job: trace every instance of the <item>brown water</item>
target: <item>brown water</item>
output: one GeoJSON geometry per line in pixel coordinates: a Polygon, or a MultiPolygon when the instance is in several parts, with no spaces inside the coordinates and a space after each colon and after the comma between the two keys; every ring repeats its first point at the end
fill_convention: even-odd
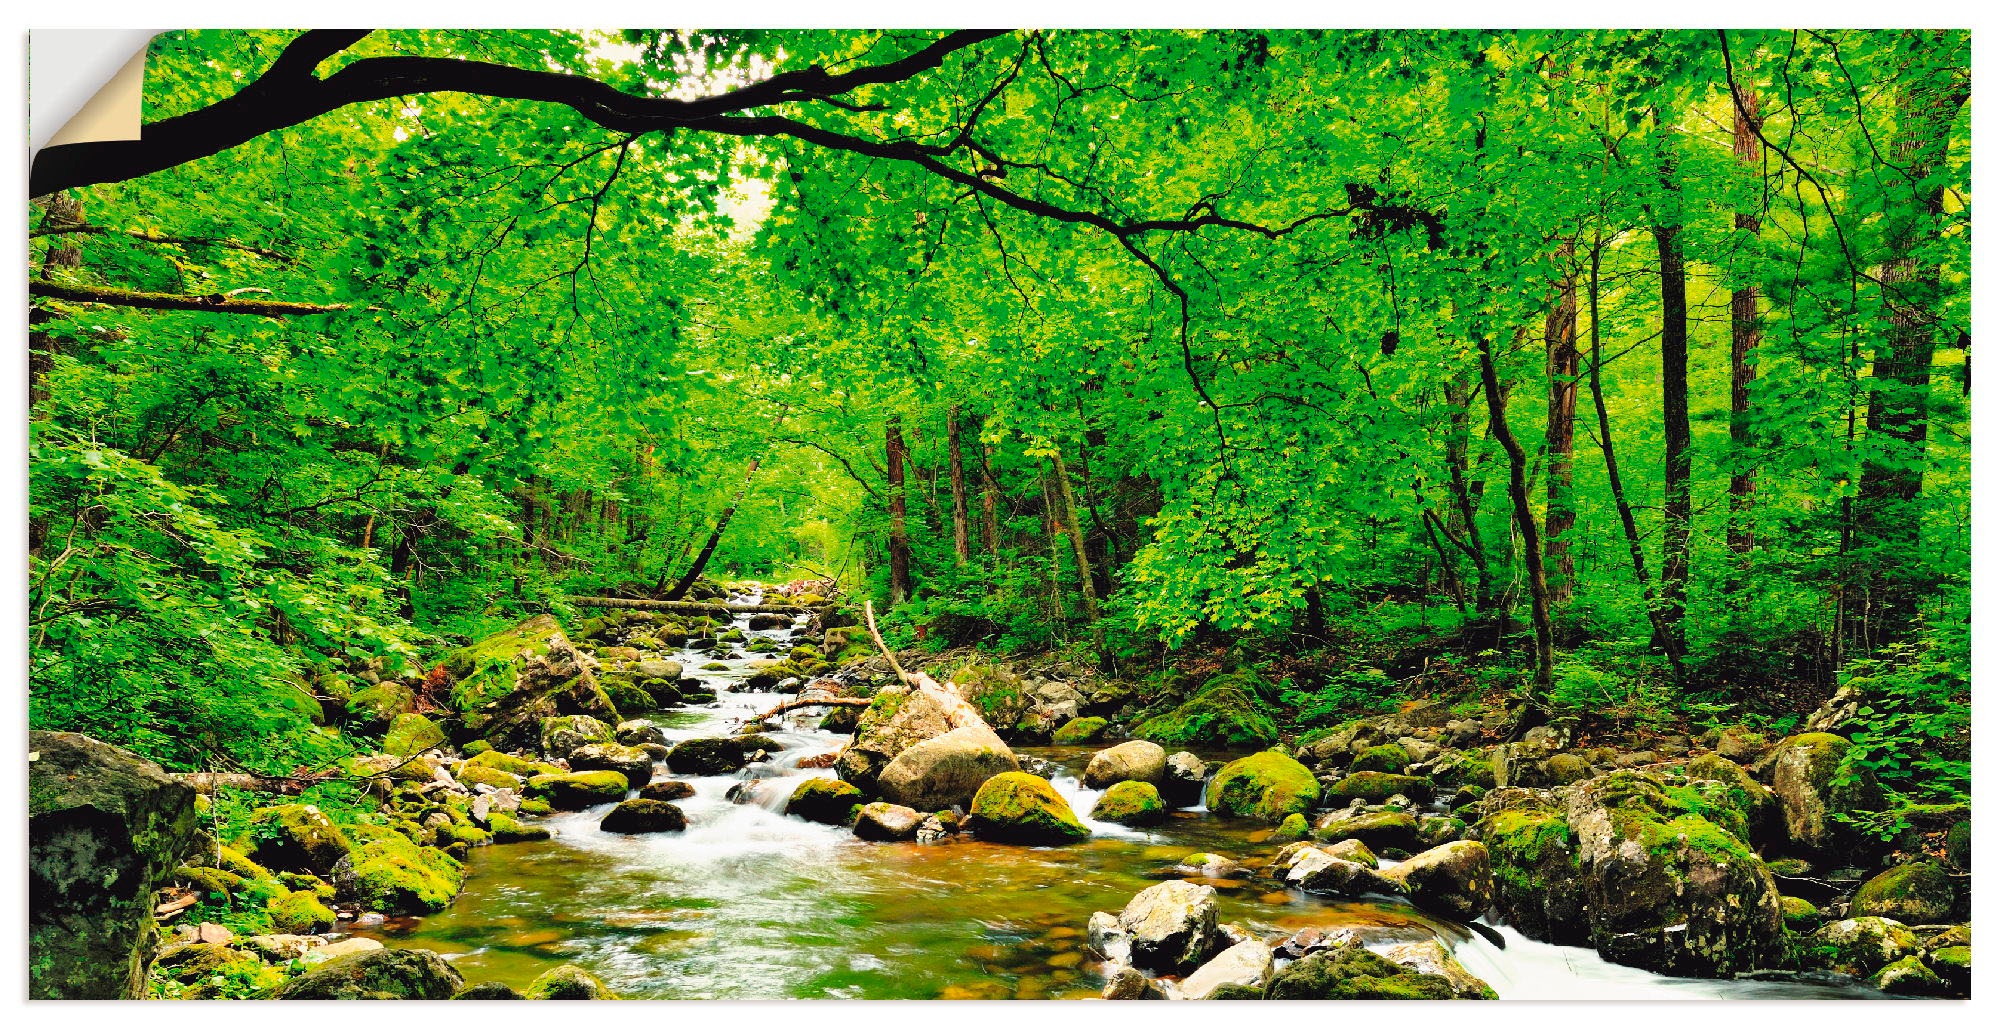
{"type": "MultiPolygon", "coordinates": [[[[774,736],[788,747],[776,760],[736,776],[692,778],[697,795],[680,803],[691,821],[686,833],[623,837],[596,829],[606,808],[551,816],[552,841],[480,848],[471,857],[464,891],[446,913],[395,921],[368,932],[392,945],[436,949],[474,981],[499,980],[519,989],[558,963],[575,963],[598,973],[616,993],[633,998],[1056,998],[1096,996],[1104,979],[1084,945],[1085,925],[1093,910],[1119,911],[1134,893],[1168,877],[1176,861],[1194,851],[1213,851],[1254,866],[1277,848],[1250,841],[1258,828],[1191,810],[1150,832],[1090,821],[1092,839],[1062,848],[1016,847],[959,838],[936,844],[880,844],[776,813],[801,778],[830,773],[795,768],[799,759],[838,747],[846,739],[816,729],[816,716],[802,713],[774,736]],[[733,803],[723,795],[745,778],[764,778],[755,803],[733,803]]],[[[1203,880],[1219,890],[1220,916],[1266,938],[1308,927],[1377,925],[1381,940],[1440,938],[1505,997],[1852,997],[1861,991],[1836,986],[1674,980],[1603,963],[1591,951],[1532,943],[1509,931],[1506,950],[1400,903],[1336,901],[1244,880],[1203,880]]],[[[718,706],[661,719],[671,740],[724,732],[783,698],[732,690],[747,672],[747,658],[724,672],[697,673],[719,690],[718,706]]],[[[1083,816],[1096,797],[1075,780],[1089,748],[1022,748],[1020,754],[1053,762],[1052,780],[1083,816]]],[[[711,658],[685,653],[675,656],[692,670],[711,658]]]]}

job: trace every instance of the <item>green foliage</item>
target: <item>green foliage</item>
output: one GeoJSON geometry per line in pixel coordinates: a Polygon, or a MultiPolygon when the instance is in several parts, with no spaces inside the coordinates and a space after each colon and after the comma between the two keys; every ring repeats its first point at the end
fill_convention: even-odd
{"type": "Polygon", "coordinates": [[[1930,630],[1914,641],[1890,645],[1881,656],[1853,661],[1843,670],[1842,684],[1859,692],[1861,702],[1856,726],[1847,736],[1856,745],[1851,755],[1854,768],[1870,771],[1886,789],[1922,798],[1949,802],[1966,800],[1970,792],[1970,683],[1968,626],[1962,623],[1930,630]]]}
{"type": "Polygon", "coordinates": [[[1284,707],[1290,710],[1294,724],[1311,726],[1363,714],[1376,713],[1392,708],[1400,694],[1397,685],[1382,670],[1375,668],[1360,668],[1338,672],[1311,689],[1295,687],[1287,680],[1279,684],[1279,697],[1284,707]]]}

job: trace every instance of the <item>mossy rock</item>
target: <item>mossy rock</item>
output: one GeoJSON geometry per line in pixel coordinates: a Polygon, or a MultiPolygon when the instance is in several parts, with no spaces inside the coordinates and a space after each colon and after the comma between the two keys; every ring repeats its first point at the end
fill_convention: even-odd
{"type": "Polygon", "coordinates": [[[1433,760],[1430,775],[1435,784],[1446,786],[1471,787],[1484,791],[1496,788],[1496,778],[1492,760],[1486,756],[1468,751],[1452,751],[1433,760]]]}
{"type": "Polygon", "coordinates": [[[1969,945],[1955,945],[1937,948],[1930,952],[1928,963],[1931,970],[1956,991],[1965,991],[1969,989],[1972,973],[1969,945]]]}
{"type": "Polygon", "coordinates": [[[1149,719],[1136,728],[1133,735],[1171,748],[1268,746],[1278,740],[1278,726],[1261,702],[1256,678],[1251,673],[1239,672],[1212,678],[1192,696],[1172,711],[1149,719]]]}
{"type": "Polygon", "coordinates": [[[1567,944],[1582,944],[1590,938],[1583,912],[1584,900],[1576,838],[1561,813],[1540,804],[1526,804],[1488,814],[1475,829],[1487,847],[1495,879],[1495,902],[1505,917],[1532,938],[1567,944]]]}
{"type": "Polygon", "coordinates": [[[453,996],[452,1000],[517,1000],[526,999],[524,995],[507,984],[497,981],[486,981],[471,985],[453,996]]]}
{"type": "Polygon", "coordinates": [[[1046,780],[1026,772],[1005,772],[988,779],[975,794],[970,811],[972,829],[983,839],[1030,844],[1060,844],[1087,838],[1091,834],[1078,820],[1069,805],[1046,780]]]}
{"type": "Polygon", "coordinates": [[[529,618],[509,628],[446,654],[440,663],[453,680],[452,701],[457,710],[468,711],[506,698],[518,688],[520,666],[527,661],[550,653],[549,639],[563,632],[561,625],[553,616],[544,614],[529,618]]]}
{"type": "Polygon", "coordinates": [[[801,783],[787,802],[785,814],[828,825],[839,826],[851,825],[859,808],[866,798],[862,791],[850,784],[837,779],[817,777],[808,779],[801,783]]]}
{"type": "Polygon", "coordinates": [[[180,996],[187,1000],[210,1000],[259,999],[267,996],[287,982],[284,973],[254,956],[232,952],[233,958],[208,970],[205,975],[189,983],[180,996]]]}
{"type": "Polygon", "coordinates": [[[327,904],[335,900],[336,892],[332,884],[316,875],[305,873],[291,873],[287,872],[278,874],[278,879],[287,889],[311,893],[327,904]]]}
{"type": "Polygon", "coordinates": [[[464,980],[457,970],[433,951],[416,949],[378,949],[333,959],[290,980],[274,994],[279,1000],[448,1000],[464,988],[464,980]]]}
{"type": "Polygon", "coordinates": [[[1342,802],[1359,799],[1372,804],[1380,804],[1395,796],[1400,795],[1419,803],[1429,800],[1433,791],[1432,781],[1427,778],[1379,771],[1358,771],[1343,777],[1327,791],[1331,799],[1342,802]]]}
{"type": "Polygon", "coordinates": [[[552,833],[545,827],[523,823],[507,813],[495,811],[489,814],[488,819],[489,828],[492,834],[493,842],[503,844],[510,843],[543,841],[551,838],[552,833]]]}
{"type": "Polygon", "coordinates": [[[1093,743],[1102,739],[1109,724],[1107,719],[1100,717],[1084,717],[1072,719],[1056,730],[1051,741],[1057,745],[1072,745],[1093,743]]]}
{"type": "Polygon", "coordinates": [[[344,832],[322,811],[310,804],[282,804],[253,811],[247,832],[247,841],[258,864],[282,871],[327,874],[351,850],[352,844],[344,832]]]}
{"type": "Polygon", "coordinates": [[[1401,773],[1413,761],[1405,747],[1393,743],[1369,747],[1355,757],[1349,767],[1351,772],[1382,772],[1401,773]]]}
{"type": "Polygon", "coordinates": [[[1941,865],[1930,861],[1919,861],[1894,867],[1871,878],[1858,889],[1850,903],[1849,916],[1879,916],[1910,924],[1940,923],[1950,918],[1956,899],[1956,889],[1949,875],[1941,865]]]}
{"type": "Polygon", "coordinates": [[[1875,974],[1874,983],[1880,991],[1893,995],[1923,997],[1945,997],[1952,992],[1943,980],[1916,956],[1912,955],[1891,963],[1875,974]]]}
{"type": "Polygon", "coordinates": [[[1844,919],[1824,925],[1811,936],[1808,959],[1814,966],[1858,977],[1871,976],[1883,967],[1919,951],[1921,943],[1909,928],[1896,921],[1873,916],[1844,919]]]}
{"type": "Polygon", "coordinates": [[[559,774],[564,770],[555,765],[515,756],[494,749],[470,757],[464,765],[496,769],[524,779],[541,774],[559,774]]]}
{"type": "Polygon", "coordinates": [[[429,914],[445,909],[463,884],[463,868],[459,861],[438,850],[418,845],[405,835],[389,828],[357,827],[358,846],[334,870],[333,879],[339,897],[364,909],[388,913],[429,914]]]}
{"type": "Polygon", "coordinates": [[[381,727],[386,729],[397,716],[415,711],[416,702],[415,695],[408,685],[389,679],[355,692],[345,702],[344,707],[350,719],[360,723],[365,728],[381,727]]]}
{"type": "Polygon", "coordinates": [[[1969,820],[1962,820],[1955,823],[1947,830],[1946,841],[1946,855],[1952,866],[1962,871],[1969,871],[1971,867],[1971,832],[1969,820]]]}
{"type": "Polygon", "coordinates": [[[1805,899],[1783,895],[1780,899],[1780,908],[1787,930],[1797,935],[1807,935],[1817,930],[1824,922],[1824,914],[1814,905],[1805,899]]]}
{"type": "Polygon", "coordinates": [[[629,781],[623,773],[609,770],[536,775],[526,782],[527,795],[532,798],[545,800],[557,810],[580,810],[600,804],[622,800],[630,789],[629,781]]]}
{"type": "Polygon", "coordinates": [[[1309,812],[1320,798],[1321,786],[1308,768],[1290,757],[1275,751],[1266,751],[1230,762],[1217,773],[1207,786],[1206,803],[1211,812],[1227,817],[1249,818],[1273,824],[1281,822],[1290,814],[1309,812]]]}
{"type": "Polygon", "coordinates": [[[1273,1000],[1450,1000],[1457,995],[1450,981],[1442,976],[1419,973],[1356,945],[1307,955],[1274,975],[1264,995],[1273,1000]]]}
{"type": "Polygon", "coordinates": [[[1415,815],[1399,810],[1383,810],[1360,814],[1352,817],[1326,820],[1314,829],[1314,838],[1324,842],[1337,842],[1350,839],[1358,840],[1375,850],[1411,852],[1421,847],[1419,820],[1415,815]]]}
{"type": "Polygon", "coordinates": [[[447,742],[445,733],[437,724],[423,714],[412,712],[396,715],[391,722],[384,739],[383,752],[403,757],[408,757],[443,745],[447,742]]]}
{"type": "Polygon", "coordinates": [[[525,780],[522,776],[493,767],[468,762],[461,765],[454,775],[458,782],[467,786],[486,785],[499,789],[506,789],[518,791],[525,785],[525,780]]]}
{"type": "Polygon", "coordinates": [[[528,1000],[585,1000],[618,999],[596,975],[576,965],[565,964],[544,973],[532,982],[524,994],[528,1000]]]}
{"type": "Polygon", "coordinates": [[[331,929],[335,922],[335,914],[314,892],[294,891],[272,899],[265,907],[273,928],[281,932],[300,934],[324,932],[331,929]]]}
{"type": "Polygon", "coordinates": [[[466,757],[472,757],[494,750],[493,745],[485,740],[474,740],[462,747],[460,752],[466,757]]]}
{"type": "Polygon", "coordinates": [[[1131,826],[1145,826],[1157,824],[1167,818],[1167,809],[1153,784],[1128,780],[1114,784],[1102,794],[1092,809],[1091,815],[1093,819],[1131,826]]]}
{"type": "MultiPolygon", "coordinates": [[[[618,711],[628,715],[652,710],[660,706],[653,692],[627,678],[606,676],[599,679],[599,686],[618,711]]],[[[673,699],[678,700],[678,690],[673,699]]]]}
{"type": "Polygon", "coordinates": [[[1311,833],[1311,827],[1302,813],[1294,812],[1286,816],[1265,842],[1273,844],[1280,844],[1294,842],[1308,838],[1311,833]]]}

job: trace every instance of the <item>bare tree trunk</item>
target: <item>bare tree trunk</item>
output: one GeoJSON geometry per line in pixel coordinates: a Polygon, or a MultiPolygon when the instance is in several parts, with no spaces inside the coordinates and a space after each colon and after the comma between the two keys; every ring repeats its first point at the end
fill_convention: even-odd
{"type": "Polygon", "coordinates": [[[981,527],[983,544],[988,554],[994,556],[999,554],[999,531],[997,514],[999,490],[991,465],[992,449],[981,442],[981,477],[982,483],[981,498],[982,518],[981,527]]]}
{"type": "Polygon", "coordinates": [[[1637,527],[1634,513],[1625,492],[1616,455],[1611,426],[1601,382],[1602,359],[1600,322],[1601,266],[1604,244],[1601,238],[1594,243],[1591,253],[1588,298],[1590,318],[1590,384],[1598,426],[1598,437],[1606,468],[1608,484],[1625,535],[1634,572],[1654,633],[1655,641],[1665,652],[1678,682],[1682,676],[1682,656],[1667,626],[1647,568],[1644,546],[1637,527]]]}
{"type": "Polygon", "coordinates": [[[907,453],[901,429],[900,414],[888,416],[885,432],[885,449],[891,523],[889,546],[891,570],[891,608],[908,600],[913,591],[911,579],[910,560],[906,521],[905,468],[907,453]]]}
{"type": "Polygon", "coordinates": [[[1553,654],[1553,636],[1548,587],[1545,574],[1540,534],[1531,505],[1526,453],[1513,434],[1506,418],[1505,404],[1488,333],[1481,326],[1474,331],[1489,418],[1490,433],[1506,453],[1509,465],[1509,489],[1516,529],[1520,536],[1531,601],[1531,616],[1535,638],[1535,671],[1531,688],[1530,702],[1541,704],[1552,682],[1553,654]]]}
{"type": "MultiPolygon", "coordinates": [[[[1754,353],[1761,340],[1758,312],[1758,291],[1753,281],[1744,278],[1731,296],[1731,386],[1730,427],[1733,468],[1729,485],[1730,500],[1727,545],[1737,559],[1739,571],[1746,566],[1755,542],[1753,514],[1757,469],[1751,462],[1750,397],[1756,367],[1754,353]]],[[[1733,149],[1737,163],[1755,170],[1761,159],[1761,145],[1758,134],[1761,123],[1757,93],[1739,82],[1734,92],[1735,110],[1733,149]]],[[[1752,253],[1761,225],[1760,211],[1748,209],[1736,213],[1735,226],[1740,233],[1746,233],[1752,253]]],[[[1736,587],[1743,583],[1740,574],[1731,580],[1736,587]]]]}
{"type": "MultiPolygon", "coordinates": [[[[1685,261],[1680,240],[1681,229],[1677,215],[1652,228],[1659,260],[1662,307],[1661,361],[1664,456],[1662,518],[1663,522],[1661,601],[1664,628],[1671,636],[1664,644],[1676,652],[1684,652],[1686,587],[1689,573],[1692,511],[1690,442],[1691,436],[1688,409],[1688,334],[1685,261]]],[[[1671,161],[1663,162],[1662,178],[1676,204],[1678,187],[1673,184],[1671,161]]]]}
{"type": "MultiPolygon", "coordinates": [[[[1579,380],[1579,358],[1576,342],[1577,302],[1575,274],[1566,269],[1559,284],[1557,302],[1545,319],[1544,333],[1547,355],[1548,407],[1545,438],[1547,456],[1546,557],[1550,572],[1548,579],[1551,606],[1559,608],[1569,604],[1573,593],[1574,563],[1567,535],[1576,522],[1573,476],[1573,459],[1576,403],[1579,380]]],[[[1573,247],[1566,243],[1559,250],[1558,257],[1567,265],[1573,256],[1573,247]]]]}
{"type": "Polygon", "coordinates": [[[1498,593],[1477,518],[1479,496],[1481,492],[1471,480],[1469,460],[1471,384],[1456,376],[1444,385],[1448,411],[1446,454],[1450,490],[1454,503],[1451,513],[1451,525],[1440,525],[1448,536],[1468,557],[1474,566],[1475,582],[1473,607],[1475,620],[1494,622],[1496,638],[1499,631],[1498,593]]]}
{"type": "Polygon", "coordinates": [[[1104,649],[1103,631],[1099,619],[1099,607],[1090,563],[1086,550],[1086,543],[1078,521],[1074,496],[1065,461],[1059,452],[1052,456],[1052,474],[1060,504],[1061,516],[1073,545],[1086,619],[1093,642],[1100,652],[1104,649]]]}
{"type": "Polygon", "coordinates": [[[760,459],[754,457],[750,462],[745,476],[730,504],[721,513],[706,542],[689,568],[670,590],[665,593],[664,599],[676,601],[683,599],[702,573],[714,554],[737,508],[747,494],[760,466],[760,459]]]}
{"type": "Polygon", "coordinates": [[[968,562],[970,555],[968,523],[968,506],[959,422],[960,406],[955,404],[949,407],[947,414],[947,442],[952,503],[953,538],[956,563],[962,567],[968,562]]]}

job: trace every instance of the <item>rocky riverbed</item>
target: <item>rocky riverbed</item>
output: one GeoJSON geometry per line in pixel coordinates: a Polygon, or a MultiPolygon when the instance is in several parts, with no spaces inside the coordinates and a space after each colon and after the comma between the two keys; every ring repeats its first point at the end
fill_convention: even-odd
{"type": "Polygon", "coordinates": [[[161,912],[186,896],[265,905],[273,932],[243,937],[212,924],[170,924],[151,979],[167,995],[381,996],[1167,998],[1960,996],[1970,988],[1966,812],[1928,811],[1888,841],[1859,834],[1846,816],[1880,801],[1846,763],[1838,697],[1803,734],[1769,741],[1741,731],[1579,746],[1561,723],[1517,734],[1509,711],[1421,704],[1282,741],[1240,675],[1217,674],[1174,706],[1148,705],[1131,687],[1071,668],[931,661],[941,674],[894,673],[838,611],[805,607],[717,622],[630,611],[579,624],[575,638],[546,616],[448,655],[424,682],[384,680],[345,701],[384,726],[384,753],[350,763],[382,796],[383,824],[337,826],[307,804],[276,804],[257,811],[240,839],[202,841],[162,879],[161,912]]]}

